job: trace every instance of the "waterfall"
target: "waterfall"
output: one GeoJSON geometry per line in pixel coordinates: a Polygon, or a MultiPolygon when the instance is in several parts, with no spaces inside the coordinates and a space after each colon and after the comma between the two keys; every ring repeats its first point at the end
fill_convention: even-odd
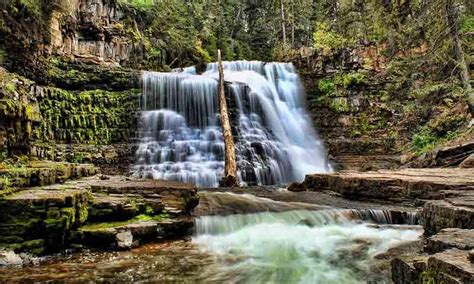
{"type": "MultiPolygon", "coordinates": [[[[226,82],[226,88],[236,144],[236,152],[240,182],[245,185],[282,185],[294,181],[302,181],[306,173],[317,173],[330,171],[325,149],[313,128],[303,105],[303,90],[299,77],[291,64],[283,63],[267,63],[256,61],[223,62],[226,82]]],[[[222,133],[220,128],[217,89],[217,63],[210,63],[203,75],[196,75],[196,68],[190,67],[173,73],[143,72],[142,114],[139,129],[140,141],[133,170],[135,176],[189,182],[201,187],[216,187],[223,173],[224,163],[224,147],[222,133]]]]}

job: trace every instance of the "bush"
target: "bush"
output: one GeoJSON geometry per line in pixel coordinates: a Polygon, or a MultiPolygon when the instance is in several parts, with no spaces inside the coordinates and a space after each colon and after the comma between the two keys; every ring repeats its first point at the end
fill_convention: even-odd
{"type": "Polygon", "coordinates": [[[318,88],[322,94],[326,95],[334,93],[336,89],[334,82],[330,79],[321,79],[318,84],[318,88]]]}
{"type": "Polygon", "coordinates": [[[438,140],[438,138],[435,134],[431,129],[431,128],[425,126],[421,128],[419,132],[413,135],[412,140],[412,145],[415,151],[420,152],[418,153],[423,152],[432,149],[436,144],[438,140]]]}
{"type": "Polygon", "coordinates": [[[347,88],[355,86],[359,86],[365,84],[367,78],[365,74],[360,73],[356,72],[357,73],[350,73],[343,76],[343,84],[344,88],[347,88]]]}
{"type": "Polygon", "coordinates": [[[324,54],[329,54],[333,51],[343,48],[348,42],[344,37],[333,31],[329,27],[326,23],[317,23],[313,34],[314,46],[316,48],[322,50],[324,54]]]}

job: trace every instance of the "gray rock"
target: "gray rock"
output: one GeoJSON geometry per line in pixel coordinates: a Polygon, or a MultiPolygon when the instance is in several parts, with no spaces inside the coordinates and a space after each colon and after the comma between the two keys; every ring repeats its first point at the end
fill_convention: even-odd
{"type": "Polygon", "coordinates": [[[13,251],[5,250],[1,250],[3,251],[0,251],[0,266],[15,266],[22,265],[23,263],[23,261],[21,257],[14,253],[16,252],[13,251]]]}
{"type": "Polygon", "coordinates": [[[116,238],[116,245],[118,249],[129,249],[132,247],[133,243],[133,236],[131,232],[131,231],[126,230],[128,231],[125,231],[117,233],[116,238]]]}

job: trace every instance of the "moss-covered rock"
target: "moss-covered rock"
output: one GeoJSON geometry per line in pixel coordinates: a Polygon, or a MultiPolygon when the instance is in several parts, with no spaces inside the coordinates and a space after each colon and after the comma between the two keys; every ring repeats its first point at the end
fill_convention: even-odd
{"type": "Polygon", "coordinates": [[[87,212],[88,194],[86,189],[65,189],[60,190],[33,189],[19,192],[10,196],[0,199],[0,207],[2,211],[0,218],[0,247],[11,249],[17,252],[26,251],[36,254],[40,254],[44,252],[51,252],[60,250],[68,245],[68,236],[70,231],[84,224],[87,218],[87,212]]]}

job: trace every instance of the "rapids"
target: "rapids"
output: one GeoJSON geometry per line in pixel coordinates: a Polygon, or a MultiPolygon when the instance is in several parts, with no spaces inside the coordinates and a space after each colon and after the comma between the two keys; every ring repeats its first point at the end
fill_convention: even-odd
{"type": "MultiPolygon", "coordinates": [[[[243,185],[282,185],[294,181],[301,181],[305,174],[331,171],[326,152],[313,127],[304,106],[304,91],[295,69],[290,63],[267,63],[256,61],[224,62],[227,97],[229,97],[232,124],[236,133],[236,151],[239,178],[243,185]]],[[[220,127],[217,92],[217,64],[211,63],[202,75],[197,75],[195,67],[186,68],[181,72],[164,73],[144,72],[142,77],[143,91],[141,102],[142,112],[139,129],[140,141],[136,156],[136,162],[132,170],[135,176],[189,182],[201,187],[216,187],[223,173],[224,163],[224,144],[220,127]]]]}
{"type": "MultiPolygon", "coordinates": [[[[391,283],[387,264],[377,258],[391,248],[416,241],[422,233],[421,226],[376,225],[376,221],[387,222],[388,218],[365,220],[366,214],[352,210],[324,209],[319,211],[305,210],[292,210],[284,212],[265,212],[224,216],[202,216],[197,218],[195,233],[191,240],[180,240],[156,244],[150,244],[128,251],[109,252],[88,250],[64,256],[51,257],[35,260],[36,264],[18,268],[0,268],[0,282],[50,281],[63,282],[128,282],[219,283],[365,283],[370,280],[374,283],[391,283]]],[[[384,214],[372,214],[379,217],[384,214]]]]}
{"type": "Polygon", "coordinates": [[[417,240],[421,234],[421,230],[375,227],[371,226],[367,223],[357,222],[348,218],[344,211],[330,210],[320,211],[291,211],[280,213],[262,213],[225,216],[207,216],[197,219],[197,232],[193,240],[204,252],[218,256],[217,265],[210,266],[205,275],[210,282],[225,283],[365,283],[369,278],[377,279],[378,283],[390,281],[370,274],[375,263],[374,257],[401,243],[417,240]]]}

